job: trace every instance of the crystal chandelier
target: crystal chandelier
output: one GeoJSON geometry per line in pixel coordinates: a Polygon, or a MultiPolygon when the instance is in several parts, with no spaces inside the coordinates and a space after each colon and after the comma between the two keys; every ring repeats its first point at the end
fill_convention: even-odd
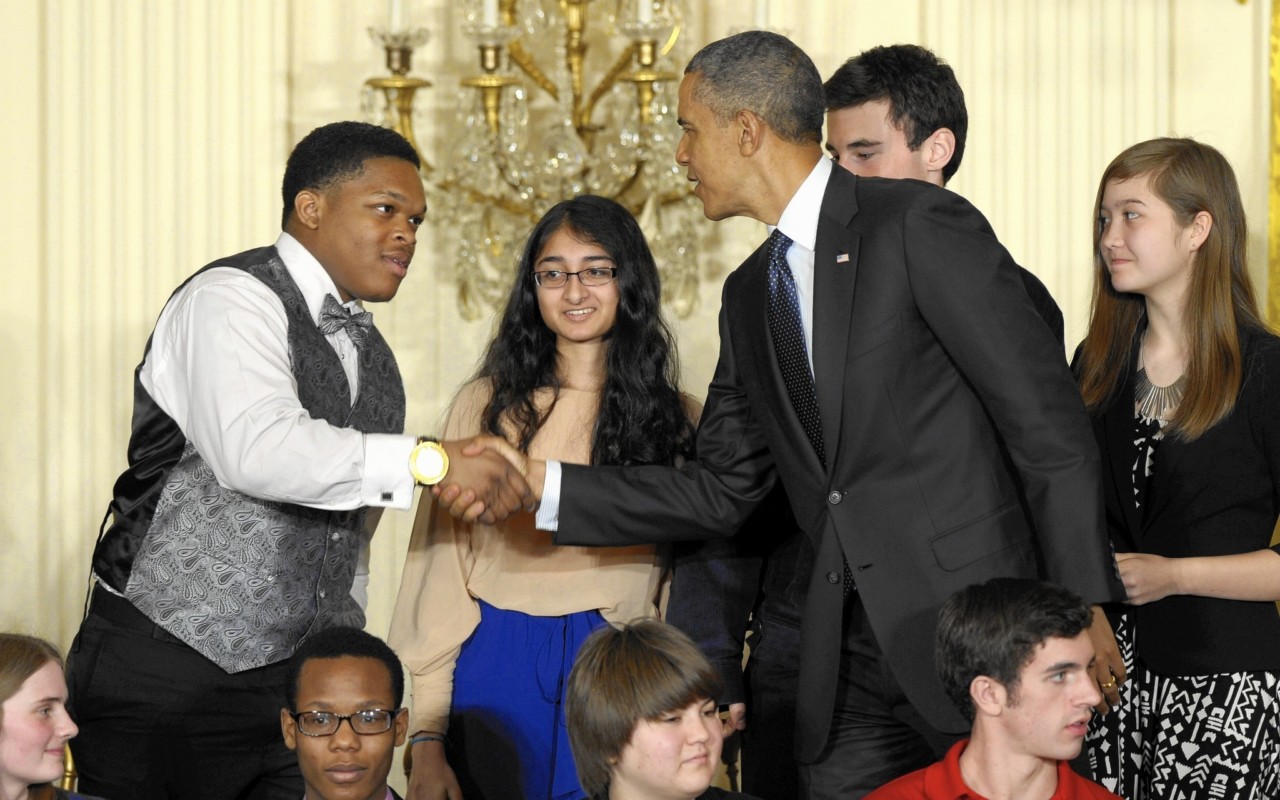
{"type": "MultiPolygon", "coordinates": [[[[477,319],[506,300],[512,267],[532,226],[554,203],[586,192],[613,198],[637,215],[662,274],[664,303],[681,318],[689,315],[697,304],[698,274],[695,243],[702,210],[673,156],[680,132],[674,116],[679,73],[666,68],[673,61],[683,62],[676,48],[683,23],[683,0],[462,0],[463,31],[479,48],[480,73],[462,82],[455,137],[436,168],[423,159],[423,174],[431,207],[430,219],[452,250],[461,314],[468,319],[477,319]],[[599,32],[587,26],[591,11],[600,12],[599,32]],[[604,50],[605,60],[589,58],[590,45],[604,50]]],[[[420,151],[414,135],[414,94],[429,82],[408,76],[413,49],[426,43],[427,30],[394,30],[398,1],[392,0],[393,31],[369,30],[386,51],[390,76],[367,80],[363,101],[366,119],[398,130],[420,151]]]]}

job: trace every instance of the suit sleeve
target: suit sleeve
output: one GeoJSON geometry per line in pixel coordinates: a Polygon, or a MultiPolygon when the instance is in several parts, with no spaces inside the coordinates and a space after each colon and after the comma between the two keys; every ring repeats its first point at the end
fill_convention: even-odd
{"type": "Polygon", "coordinates": [[[559,526],[554,543],[592,546],[671,542],[727,537],[733,535],[776,481],[773,459],[743,386],[750,376],[740,374],[735,358],[727,319],[733,276],[725,287],[719,324],[720,355],[698,428],[696,444],[698,459],[679,468],[660,466],[622,467],[591,467],[563,464],[559,526]]]}
{"type": "Polygon", "coordinates": [[[1059,346],[1034,308],[1011,257],[998,242],[981,214],[962,198],[949,192],[920,193],[904,217],[903,239],[911,289],[922,317],[982,402],[1021,479],[1030,509],[1047,579],[1072,589],[1092,603],[1113,599],[1101,493],[1099,456],[1082,402],[1059,346]]]}
{"type": "Polygon", "coordinates": [[[745,701],[742,666],[745,637],[756,600],[764,558],[749,545],[745,536],[741,534],[733,538],[677,544],[673,556],[673,568],[665,621],[677,627],[692,638],[720,675],[723,687],[717,701],[721,706],[745,701]]]}

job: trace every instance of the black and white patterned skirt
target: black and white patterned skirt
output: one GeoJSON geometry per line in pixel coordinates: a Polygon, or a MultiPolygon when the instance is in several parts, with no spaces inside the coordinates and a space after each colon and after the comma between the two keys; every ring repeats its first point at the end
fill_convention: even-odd
{"type": "Polygon", "coordinates": [[[1127,800],[1273,800],[1280,797],[1280,672],[1245,672],[1198,676],[1160,676],[1147,671],[1135,656],[1133,629],[1128,615],[1123,615],[1114,630],[1130,678],[1120,689],[1120,705],[1106,716],[1094,716],[1085,745],[1093,779],[1127,800]]]}

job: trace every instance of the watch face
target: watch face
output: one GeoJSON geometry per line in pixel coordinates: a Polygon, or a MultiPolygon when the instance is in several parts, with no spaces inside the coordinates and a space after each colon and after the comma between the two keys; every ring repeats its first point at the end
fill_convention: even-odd
{"type": "Polygon", "coordinates": [[[443,477],[445,470],[445,456],[441,447],[434,443],[423,443],[415,448],[414,457],[414,469],[417,479],[424,483],[431,483],[438,482],[443,477]]]}

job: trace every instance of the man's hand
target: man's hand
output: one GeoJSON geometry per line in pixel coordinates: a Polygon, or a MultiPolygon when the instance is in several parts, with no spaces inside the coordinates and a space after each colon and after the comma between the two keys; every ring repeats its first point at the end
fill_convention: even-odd
{"type": "Polygon", "coordinates": [[[1088,631],[1095,650],[1095,659],[1092,669],[1092,675],[1097,684],[1103,698],[1095,708],[1101,714],[1107,714],[1119,701],[1119,687],[1127,678],[1127,673],[1110,624],[1100,606],[1094,605],[1092,609],[1092,621],[1088,631]]]}
{"type": "Polygon", "coordinates": [[[424,741],[412,745],[411,756],[411,768],[407,787],[406,800],[464,800],[458,781],[447,761],[443,743],[438,741],[424,741]]]}
{"type": "Polygon", "coordinates": [[[1177,568],[1178,560],[1145,553],[1117,553],[1116,558],[1117,566],[1128,597],[1128,602],[1135,605],[1140,605],[1152,602],[1173,594],[1179,594],[1177,568]]]}
{"type": "Polygon", "coordinates": [[[730,732],[743,730],[747,727],[746,716],[746,708],[745,703],[731,703],[728,708],[728,717],[727,722],[731,729],[730,732]]]}
{"type": "Polygon", "coordinates": [[[480,521],[486,524],[493,524],[521,511],[529,511],[536,508],[536,500],[524,476],[524,458],[499,437],[478,436],[471,439],[441,442],[449,458],[449,470],[445,480],[432,489],[453,516],[468,522],[480,521]],[[519,457],[518,464],[504,456],[490,440],[500,442],[519,457]]]}

